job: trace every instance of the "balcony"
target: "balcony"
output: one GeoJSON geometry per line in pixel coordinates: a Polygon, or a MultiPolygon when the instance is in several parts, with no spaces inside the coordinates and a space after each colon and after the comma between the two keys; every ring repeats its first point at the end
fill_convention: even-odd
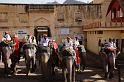
{"type": "Polygon", "coordinates": [[[34,5],[29,5],[28,8],[29,11],[54,11],[54,6],[52,5],[40,5],[32,4],[34,5]]]}
{"type": "Polygon", "coordinates": [[[75,23],[76,21],[79,25],[82,21],[82,18],[78,17],[76,18],[75,19],[75,23]]]}

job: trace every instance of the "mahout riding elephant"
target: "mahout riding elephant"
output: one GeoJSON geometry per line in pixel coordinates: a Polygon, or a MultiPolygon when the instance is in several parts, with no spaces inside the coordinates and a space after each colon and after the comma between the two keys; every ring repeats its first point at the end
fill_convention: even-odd
{"type": "Polygon", "coordinates": [[[100,57],[102,64],[101,66],[103,67],[103,70],[105,74],[104,78],[105,77],[106,78],[110,78],[110,79],[114,77],[114,71],[116,66],[115,65],[115,60],[118,54],[119,54],[119,50],[116,50],[116,54],[115,51],[102,48],[101,47],[100,54],[101,59],[100,57]]]}
{"type": "Polygon", "coordinates": [[[36,67],[36,57],[37,45],[35,37],[36,36],[28,35],[24,37],[24,43],[22,47],[22,50],[20,51],[23,51],[25,59],[26,67],[26,74],[28,77],[29,72],[33,72],[35,71],[36,67]],[[31,71],[30,70],[31,67],[31,71]]]}
{"type": "Polygon", "coordinates": [[[62,70],[64,78],[64,82],[75,82],[75,58],[72,53],[74,53],[67,50],[62,50],[61,54],[62,62],[62,70]]]}
{"type": "Polygon", "coordinates": [[[36,68],[36,46],[33,44],[29,43],[25,43],[23,46],[23,50],[25,59],[26,67],[26,73],[27,77],[29,73],[30,72],[34,72],[36,68]],[[30,70],[31,67],[31,71],[30,70]]]}
{"type": "Polygon", "coordinates": [[[50,55],[50,48],[48,46],[44,46],[38,45],[37,52],[36,60],[37,59],[38,60],[41,67],[41,71],[44,76],[48,77],[50,74],[50,67],[49,63],[50,55]]]}
{"type": "Polygon", "coordinates": [[[7,75],[10,73],[9,67],[11,63],[10,57],[12,53],[12,42],[10,41],[2,41],[0,44],[0,50],[2,53],[2,60],[4,64],[4,74],[7,75]]]}

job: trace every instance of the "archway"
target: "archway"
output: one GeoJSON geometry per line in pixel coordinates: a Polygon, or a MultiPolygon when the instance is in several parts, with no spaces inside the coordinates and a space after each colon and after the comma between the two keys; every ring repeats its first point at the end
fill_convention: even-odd
{"type": "Polygon", "coordinates": [[[50,24],[49,20],[46,19],[42,17],[40,18],[39,18],[34,21],[35,25],[34,34],[36,38],[37,42],[41,39],[40,38],[43,34],[47,34],[48,37],[51,37],[51,33],[50,24]]]}
{"type": "Polygon", "coordinates": [[[40,39],[40,38],[43,34],[47,34],[48,37],[51,37],[51,32],[49,27],[47,26],[37,26],[34,30],[34,34],[36,38],[37,43],[40,39]]]}

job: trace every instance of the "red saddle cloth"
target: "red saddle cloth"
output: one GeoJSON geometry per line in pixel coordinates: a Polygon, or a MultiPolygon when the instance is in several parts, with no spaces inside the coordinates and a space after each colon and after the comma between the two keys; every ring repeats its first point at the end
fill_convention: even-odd
{"type": "Polygon", "coordinates": [[[76,48],[76,65],[79,65],[80,63],[80,59],[79,55],[78,48],[76,48]]]}
{"type": "Polygon", "coordinates": [[[109,52],[110,50],[112,52],[116,50],[116,48],[107,47],[109,48],[107,48],[109,52]]]}

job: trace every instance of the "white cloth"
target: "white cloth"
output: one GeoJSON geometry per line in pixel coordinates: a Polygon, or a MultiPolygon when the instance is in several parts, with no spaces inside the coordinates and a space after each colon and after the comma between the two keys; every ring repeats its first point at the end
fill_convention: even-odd
{"type": "Polygon", "coordinates": [[[44,39],[46,38],[41,38],[40,42],[38,43],[43,46],[48,46],[49,42],[49,39],[48,38],[44,39]]]}
{"type": "Polygon", "coordinates": [[[32,43],[32,36],[29,36],[28,41],[28,43],[32,43]]]}
{"type": "Polygon", "coordinates": [[[115,44],[112,42],[107,42],[107,45],[106,43],[105,48],[117,49],[116,48],[116,44],[115,44]]]}
{"type": "Polygon", "coordinates": [[[12,40],[10,35],[8,34],[7,33],[4,37],[3,39],[2,37],[2,41],[5,40],[10,40],[8,41],[12,40]]]}
{"type": "Polygon", "coordinates": [[[82,52],[86,52],[86,50],[83,44],[82,46],[81,44],[82,52]]]}
{"type": "Polygon", "coordinates": [[[70,49],[68,48],[73,49],[73,41],[71,39],[69,42],[66,40],[65,39],[64,44],[66,49],[70,49]]]}
{"type": "Polygon", "coordinates": [[[73,44],[74,42],[74,47],[78,47],[80,45],[78,40],[74,40],[73,44]]]}

